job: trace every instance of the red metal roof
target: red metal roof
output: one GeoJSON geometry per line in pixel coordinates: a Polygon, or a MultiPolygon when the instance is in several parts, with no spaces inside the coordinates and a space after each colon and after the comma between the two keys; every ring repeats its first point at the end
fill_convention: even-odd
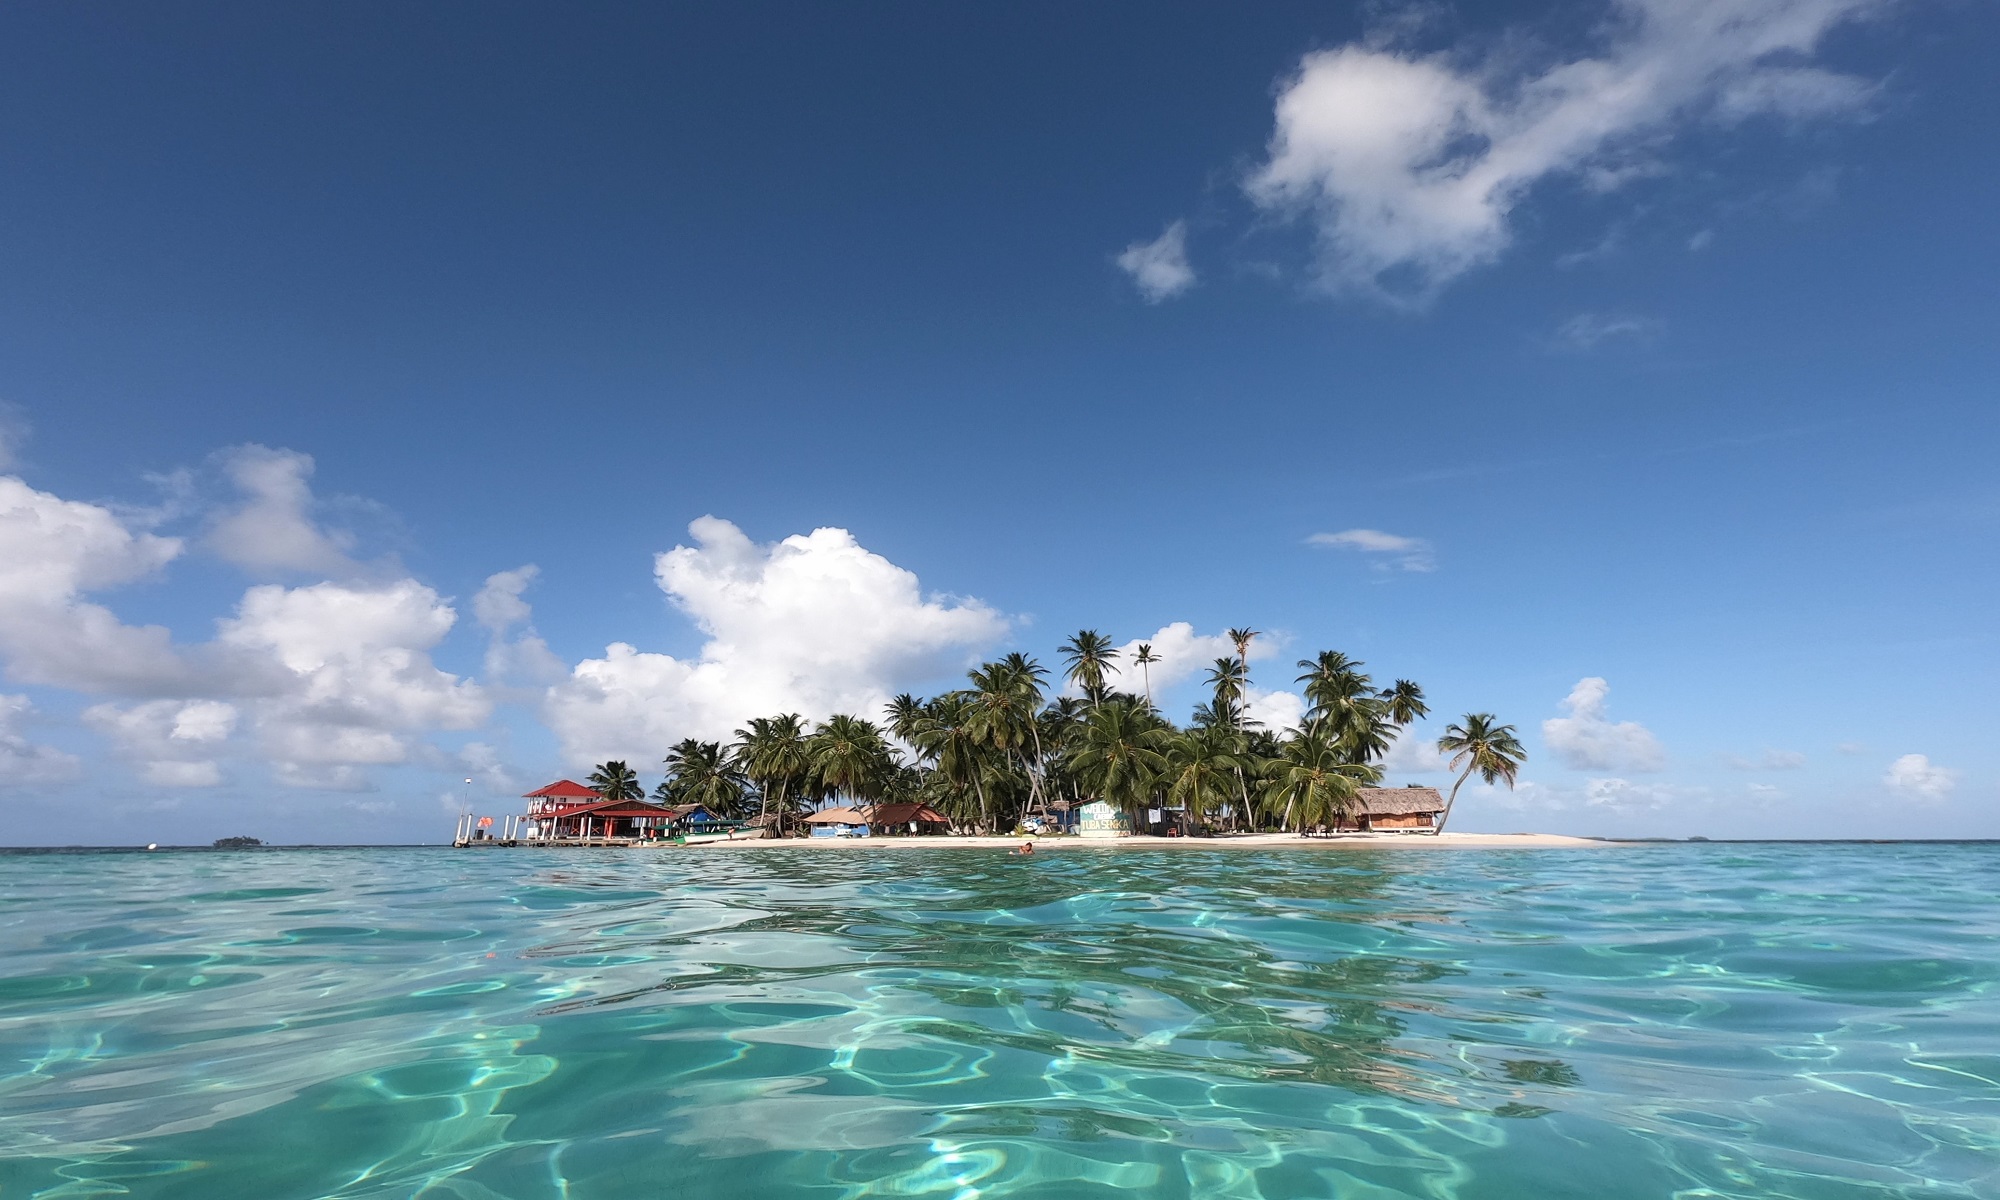
{"type": "Polygon", "coordinates": [[[568,779],[562,779],[531,792],[525,794],[524,798],[554,798],[592,800],[598,800],[602,798],[598,792],[568,779]]]}

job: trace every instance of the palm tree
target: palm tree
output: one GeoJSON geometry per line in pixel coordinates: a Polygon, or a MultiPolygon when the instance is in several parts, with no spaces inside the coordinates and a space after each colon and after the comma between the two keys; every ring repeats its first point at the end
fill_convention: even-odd
{"type": "Polygon", "coordinates": [[[1165,751],[1169,737],[1165,723],[1135,698],[1120,697],[1095,705],[1084,720],[1072,766],[1084,790],[1111,805],[1133,811],[1143,808],[1153,794],[1166,763],[1165,751]]]}
{"type": "Polygon", "coordinates": [[[810,769],[805,737],[804,719],[798,714],[782,714],[777,716],[751,719],[746,728],[737,730],[732,752],[737,768],[757,783],[760,791],[760,818],[770,814],[774,800],[781,825],[788,811],[787,802],[796,796],[810,769]]]}
{"type": "Polygon", "coordinates": [[[1250,646],[1255,637],[1260,636],[1260,632],[1246,627],[1229,629],[1226,635],[1235,646],[1239,660],[1243,666],[1244,676],[1247,684],[1248,673],[1247,655],[1250,646]]]}
{"type": "Polygon", "coordinates": [[[1236,793],[1229,785],[1240,780],[1234,773],[1242,767],[1242,760],[1230,752],[1233,747],[1226,731],[1211,729],[1185,732],[1171,738],[1166,753],[1164,780],[1170,800],[1180,803],[1193,821],[1203,820],[1211,809],[1229,801],[1236,793]]]}
{"type": "Polygon", "coordinates": [[[1149,666],[1161,661],[1149,643],[1141,643],[1136,647],[1132,660],[1133,664],[1141,667],[1146,699],[1149,708],[1154,704],[1150,687],[1150,677],[1149,666]]]}
{"type": "Polygon", "coordinates": [[[1213,712],[1239,709],[1247,687],[1247,674],[1240,660],[1227,657],[1218,657],[1209,671],[1206,682],[1210,685],[1214,696],[1213,712]]]}
{"type": "Polygon", "coordinates": [[[958,691],[939,696],[925,705],[924,715],[913,726],[912,745],[934,766],[934,771],[961,801],[946,810],[955,814],[963,813],[968,791],[976,798],[980,828],[985,829],[990,818],[982,764],[982,744],[970,729],[971,703],[969,693],[958,691]]]}
{"type": "Polygon", "coordinates": [[[1386,703],[1390,717],[1397,726],[1407,726],[1427,716],[1429,711],[1421,687],[1412,681],[1398,679],[1391,688],[1385,689],[1378,696],[1386,703]]]}
{"type": "Polygon", "coordinates": [[[1037,660],[1020,652],[1011,652],[1001,660],[1014,682],[1014,686],[1022,692],[1028,701],[1027,727],[1033,747],[1033,764],[1029,771],[1030,802],[1046,813],[1047,797],[1043,777],[1046,765],[1041,735],[1041,724],[1036,718],[1041,703],[1048,672],[1037,660]]]}
{"type": "Polygon", "coordinates": [[[588,783],[604,800],[615,801],[642,800],[645,794],[636,774],[623,760],[612,760],[598,765],[588,778],[588,783]]]}
{"type": "Polygon", "coordinates": [[[1109,638],[1094,630],[1082,630],[1062,645],[1061,650],[1067,667],[1066,680],[1080,688],[1091,703],[1097,704],[1105,697],[1107,675],[1117,673],[1116,662],[1120,654],[1113,646],[1109,638]]]}
{"type": "Polygon", "coordinates": [[[1030,805],[1041,799],[1039,782],[1028,760],[1029,746],[1039,743],[1035,717],[1041,701],[1040,677],[1045,671],[1025,656],[1014,655],[1001,662],[987,664],[968,673],[970,683],[966,723],[970,736],[979,744],[995,752],[1003,763],[1011,757],[1020,767],[1028,782],[1030,805]]]}
{"type": "Polygon", "coordinates": [[[923,717],[924,703],[910,693],[902,693],[891,699],[886,706],[885,714],[890,732],[901,741],[912,744],[913,731],[917,722],[923,717]]]}
{"type": "MultiPolygon", "coordinates": [[[[1298,661],[1304,673],[1297,677],[1308,702],[1307,725],[1326,734],[1350,762],[1365,763],[1383,755],[1393,741],[1391,692],[1376,693],[1370,676],[1361,670],[1363,664],[1335,651],[1324,651],[1316,659],[1298,661]]],[[[1409,685],[1416,695],[1405,698],[1422,708],[1421,691],[1409,685]]]]}
{"type": "Polygon", "coordinates": [[[1461,771],[1447,800],[1446,808],[1433,832],[1441,833],[1449,819],[1459,788],[1475,770],[1488,785],[1504,779],[1510,790],[1514,787],[1519,767],[1528,758],[1513,725],[1495,725],[1497,718],[1487,713],[1470,713],[1459,722],[1449,725],[1437,742],[1440,753],[1451,754],[1450,768],[1461,771]]]}
{"type": "Polygon", "coordinates": [[[698,804],[720,817],[733,817],[747,790],[748,779],[719,743],[687,738],[673,746],[665,760],[669,775],[661,786],[662,798],[677,804],[698,804]]]}
{"type": "Polygon", "coordinates": [[[1284,742],[1261,791],[1267,812],[1282,807],[1281,823],[1286,827],[1330,824],[1353,810],[1360,785],[1377,781],[1381,772],[1367,765],[1347,761],[1336,742],[1320,730],[1306,728],[1284,742]]]}
{"type": "Polygon", "coordinates": [[[1071,767],[1073,755],[1087,708],[1079,698],[1067,696],[1059,696],[1050,701],[1037,716],[1036,727],[1045,776],[1044,787],[1053,789],[1056,795],[1062,795],[1066,786],[1069,800],[1081,802],[1080,790],[1071,767]]]}
{"type": "Polygon", "coordinates": [[[849,796],[850,800],[869,801],[880,797],[897,765],[894,754],[879,728],[865,719],[847,714],[835,714],[817,726],[807,741],[807,752],[813,779],[822,791],[849,796]]]}

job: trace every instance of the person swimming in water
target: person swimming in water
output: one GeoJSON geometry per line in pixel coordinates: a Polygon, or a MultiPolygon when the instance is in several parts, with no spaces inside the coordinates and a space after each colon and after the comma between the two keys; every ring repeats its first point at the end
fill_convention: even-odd
{"type": "Polygon", "coordinates": [[[1024,841],[1020,848],[1009,853],[1025,856],[1034,854],[1034,845],[1032,841],[1024,841]]]}

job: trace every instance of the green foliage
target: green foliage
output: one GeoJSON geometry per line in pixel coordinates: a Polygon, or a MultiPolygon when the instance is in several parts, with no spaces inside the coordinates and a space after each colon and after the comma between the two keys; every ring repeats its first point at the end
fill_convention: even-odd
{"type": "Polygon", "coordinates": [[[867,719],[847,714],[836,714],[818,725],[805,741],[810,773],[808,786],[820,796],[843,798],[851,802],[868,802],[881,798],[897,765],[895,754],[880,729],[867,719]]]}
{"type": "Polygon", "coordinates": [[[1117,673],[1118,652],[1109,638],[1095,630],[1082,630],[1064,643],[1060,649],[1066,666],[1066,680],[1082,690],[1091,703],[1100,702],[1106,694],[1109,676],[1117,673]]]}
{"type": "Polygon", "coordinates": [[[1084,720],[1071,768],[1085,795],[1131,811],[1146,807],[1156,792],[1167,763],[1166,751],[1171,742],[1171,727],[1148,707],[1130,697],[1112,697],[1092,707],[1084,720]]]}
{"type": "MultiPolygon", "coordinates": [[[[1099,798],[1131,812],[1162,803],[1182,808],[1199,824],[1223,817],[1234,827],[1256,818],[1289,829],[1332,822],[1353,808],[1358,790],[1381,779],[1379,763],[1400,731],[1429,714],[1423,690],[1406,679],[1378,689],[1361,663],[1332,650],[1298,662],[1307,708],[1300,730],[1265,729],[1247,715],[1249,651],[1258,631],[1242,627],[1227,632],[1237,654],[1216,659],[1207,673],[1208,697],[1183,729],[1164,719],[1152,705],[1149,668],[1163,661],[1150,644],[1139,644],[1129,660],[1143,671],[1144,697],[1113,690],[1120,655],[1109,636],[1083,629],[1062,645],[1063,679],[1084,695],[1046,697],[1048,670],[1018,652],[969,670],[966,686],[926,699],[905,692],[886,703],[882,724],[840,713],[810,728],[798,713],[750,719],[729,745],[684,738],[667,755],[668,775],[656,794],[667,803],[701,803],[719,815],[777,814],[782,825],[814,801],[927,803],[961,828],[1009,830],[1058,799],[1078,804],[1099,798]]],[[[1471,714],[1438,742],[1462,773],[1451,796],[1472,772],[1511,784],[1524,755],[1511,727],[1497,725],[1488,714],[1471,714]]],[[[637,798],[637,781],[623,763],[606,763],[590,779],[604,793],[637,798]]]]}
{"type": "Polygon", "coordinates": [[[721,744],[689,738],[677,743],[664,760],[669,773],[654,794],[661,802],[675,805],[700,804],[718,817],[733,818],[740,816],[749,790],[749,778],[721,744]]]}
{"type": "Polygon", "coordinates": [[[1448,821],[1459,790],[1468,777],[1476,771],[1488,785],[1504,780],[1509,789],[1513,788],[1520,765],[1526,761],[1527,755],[1513,726],[1498,724],[1496,716],[1486,713],[1472,713],[1464,716],[1460,722],[1449,725],[1437,744],[1440,751],[1451,756],[1450,767],[1461,772],[1454,784],[1436,831],[1441,832],[1448,821]]]}
{"type": "Polygon", "coordinates": [[[807,748],[803,717],[798,714],[782,714],[777,716],[751,719],[745,728],[737,730],[731,753],[736,768],[757,785],[760,795],[760,816],[776,814],[782,823],[804,799],[811,766],[807,748]]]}
{"type": "Polygon", "coordinates": [[[636,773],[623,760],[613,760],[598,765],[588,777],[587,783],[606,800],[619,801],[641,800],[646,796],[636,773]]]}
{"type": "Polygon", "coordinates": [[[1360,787],[1380,781],[1380,771],[1369,765],[1348,761],[1341,747],[1325,731],[1309,727],[1281,744],[1279,753],[1267,769],[1259,797],[1267,814],[1277,816],[1282,828],[1293,829],[1334,824],[1338,818],[1353,812],[1360,787]]]}

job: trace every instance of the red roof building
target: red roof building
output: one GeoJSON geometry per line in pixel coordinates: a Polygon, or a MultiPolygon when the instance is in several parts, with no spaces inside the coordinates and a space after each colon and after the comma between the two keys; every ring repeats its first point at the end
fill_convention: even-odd
{"type": "Polygon", "coordinates": [[[602,795],[594,790],[568,779],[563,779],[525,794],[524,798],[529,801],[527,814],[531,819],[552,815],[603,801],[602,795]]]}

